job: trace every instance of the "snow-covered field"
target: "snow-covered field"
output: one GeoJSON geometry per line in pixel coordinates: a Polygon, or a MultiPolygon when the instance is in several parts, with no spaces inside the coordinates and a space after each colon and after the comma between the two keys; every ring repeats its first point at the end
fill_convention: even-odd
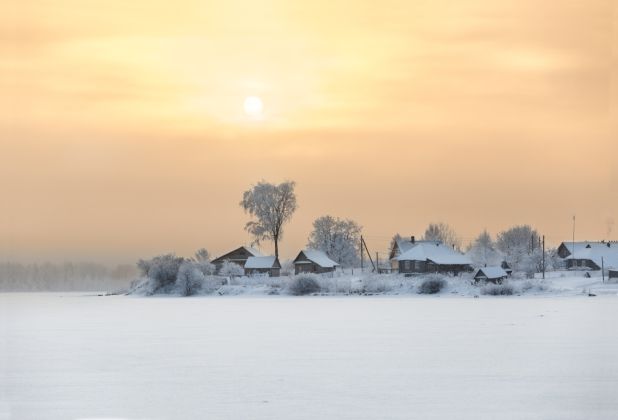
{"type": "Polygon", "coordinates": [[[254,296],[167,297],[95,296],[76,293],[0,294],[0,418],[25,419],[409,419],[617,419],[618,408],[618,296],[609,289],[593,298],[574,291],[582,287],[578,282],[567,295],[471,298],[443,292],[440,296],[374,296],[326,297],[254,296]]]}

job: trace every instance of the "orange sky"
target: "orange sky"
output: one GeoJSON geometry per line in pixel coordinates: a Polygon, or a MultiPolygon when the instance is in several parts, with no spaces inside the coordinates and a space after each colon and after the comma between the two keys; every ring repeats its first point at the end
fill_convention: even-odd
{"type": "Polygon", "coordinates": [[[370,2],[348,1],[268,1],[264,2],[23,0],[12,2],[0,17],[0,256],[34,260],[72,258],[101,259],[123,262],[169,250],[185,256],[203,245],[216,255],[249,239],[242,228],[247,219],[238,205],[243,189],[260,180],[296,180],[299,209],[285,233],[281,254],[291,257],[305,242],[313,219],[324,214],[352,218],[363,224],[370,248],[384,252],[389,237],[396,232],[420,236],[428,222],[443,221],[451,224],[467,242],[485,227],[493,234],[513,224],[531,223],[553,243],[570,238],[572,214],[576,214],[579,239],[618,239],[618,224],[608,238],[608,220],[618,220],[618,0],[561,1],[499,0],[370,2]],[[266,108],[262,119],[252,120],[243,113],[243,99],[251,94],[261,97],[266,108]]]}

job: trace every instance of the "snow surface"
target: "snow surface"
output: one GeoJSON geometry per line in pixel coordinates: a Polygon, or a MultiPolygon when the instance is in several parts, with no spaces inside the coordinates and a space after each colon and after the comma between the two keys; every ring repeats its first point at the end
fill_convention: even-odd
{"type": "MultiPolygon", "coordinates": [[[[607,293],[592,297],[580,293],[565,296],[461,297],[447,293],[435,296],[309,297],[261,296],[177,298],[165,297],[98,296],[74,294],[0,294],[0,419],[392,419],[618,419],[618,327],[618,290],[606,288],[607,293]]],[[[561,279],[572,292],[582,287],[582,279],[561,279]]]]}

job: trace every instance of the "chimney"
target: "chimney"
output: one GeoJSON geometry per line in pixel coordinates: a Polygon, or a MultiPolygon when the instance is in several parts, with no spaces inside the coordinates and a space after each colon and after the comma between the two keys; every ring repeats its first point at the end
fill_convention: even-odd
{"type": "Polygon", "coordinates": [[[415,242],[415,236],[411,236],[411,243],[414,244],[415,242]]]}

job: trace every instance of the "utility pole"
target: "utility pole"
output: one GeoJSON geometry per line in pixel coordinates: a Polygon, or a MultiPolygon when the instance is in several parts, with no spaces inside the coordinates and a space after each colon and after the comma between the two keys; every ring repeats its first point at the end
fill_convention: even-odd
{"type": "Polygon", "coordinates": [[[360,258],[361,272],[363,272],[364,253],[363,252],[363,238],[361,234],[360,239],[360,245],[359,243],[360,251],[360,258]]]}
{"type": "Polygon", "coordinates": [[[601,263],[602,263],[601,267],[602,271],[602,282],[604,283],[605,278],[604,273],[604,258],[602,255],[601,259],[601,263]]]}
{"type": "Polygon", "coordinates": [[[376,252],[376,263],[377,269],[376,271],[379,275],[379,255],[377,251],[376,252]]]}
{"type": "Polygon", "coordinates": [[[376,267],[374,263],[370,253],[367,246],[366,242],[362,236],[361,238],[362,244],[364,247],[368,257],[372,265],[373,269],[372,271],[376,271],[376,267]]]}
{"type": "Polygon", "coordinates": [[[545,279],[546,264],[545,261],[545,235],[543,235],[542,242],[542,278],[545,279]]]}

